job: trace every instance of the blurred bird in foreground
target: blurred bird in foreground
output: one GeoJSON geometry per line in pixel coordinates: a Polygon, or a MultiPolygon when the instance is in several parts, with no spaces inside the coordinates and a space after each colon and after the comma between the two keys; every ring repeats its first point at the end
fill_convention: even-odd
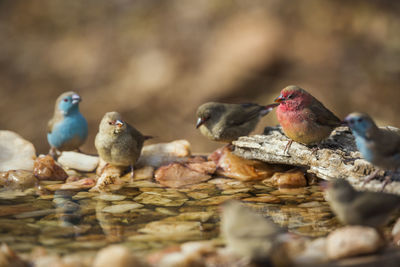
{"type": "Polygon", "coordinates": [[[273,104],[265,106],[261,106],[257,104],[247,103],[249,104],[229,104],[213,102],[209,102],[200,106],[197,111],[197,116],[198,118],[196,126],[202,134],[211,140],[229,143],[237,139],[241,136],[246,136],[255,128],[261,117],[269,113],[272,109],[279,104],[273,104]]]}
{"type": "Polygon", "coordinates": [[[57,98],[54,113],[52,118],[48,123],[48,131],[47,138],[51,147],[50,152],[51,156],[56,156],[56,151],[68,151],[78,149],[86,140],[88,133],[88,125],[86,120],[80,112],[79,109],[79,103],[81,100],[80,96],[74,92],[69,91],[62,94],[57,98]]]}
{"type": "MultiPolygon", "coordinates": [[[[357,147],[364,158],[375,166],[384,170],[388,170],[393,173],[395,171],[400,167],[400,135],[396,132],[387,128],[378,128],[372,119],[367,114],[361,113],[351,113],[345,118],[345,122],[349,127],[354,135],[357,147]]],[[[375,178],[379,170],[377,170],[365,178],[364,184],[375,178]]],[[[382,191],[391,178],[392,174],[387,176],[384,182],[382,191]]]]}
{"type": "Polygon", "coordinates": [[[274,101],[279,103],[279,105],[276,112],[278,121],[279,121],[283,131],[287,137],[291,139],[285,148],[284,153],[289,149],[293,141],[306,145],[313,145],[319,143],[330,135],[333,129],[341,125],[341,120],[338,118],[320,102],[310,94],[303,89],[295,85],[291,85],[283,89],[280,94],[274,101]]]}
{"type": "Polygon", "coordinates": [[[95,146],[99,155],[105,162],[118,167],[131,167],[131,175],[133,178],[134,172],[134,165],[139,158],[144,141],[151,137],[144,136],[137,130],[121,119],[121,115],[117,112],[107,112],[101,120],[99,127],[99,131],[96,136],[95,141],[95,146]]]}
{"type": "MultiPolygon", "coordinates": [[[[284,251],[280,245],[283,243],[285,237],[283,229],[271,221],[256,213],[237,201],[228,201],[222,205],[221,227],[221,231],[226,241],[227,247],[237,255],[248,261],[259,263],[271,264],[271,260],[276,264],[273,258],[281,256],[284,251]]],[[[289,257],[282,257],[287,259],[289,257]]]]}
{"type": "Polygon", "coordinates": [[[356,191],[345,179],[338,179],[333,182],[329,183],[326,193],[326,197],[333,211],[338,217],[341,222],[346,225],[363,225],[377,228],[386,224],[390,218],[390,215],[395,211],[400,208],[400,196],[381,192],[366,192],[356,191]]]}

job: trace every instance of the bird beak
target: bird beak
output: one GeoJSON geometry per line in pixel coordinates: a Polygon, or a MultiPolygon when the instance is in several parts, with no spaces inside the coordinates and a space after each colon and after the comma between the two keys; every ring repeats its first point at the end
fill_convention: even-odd
{"type": "Polygon", "coordinates": [[[279,103],[280,103],[286,100],[282,95],[282,94],[278,96],[274,101],[274,102],[279,103]]]}
{"type": "Polygon", "coordinates": [[[196,125],[196,130],[198,128],[206,122],[206,119],[202,118],[198,118],[196,125]]]}
{"type": "Polygon", "coordinates": [[[344,126],[349,126],[349,116],[348,116],[343,120],[341,121],[341,125],[344,126]]]}
{"type": "Polygon", "coordinates": [[[115,123],[115,125],[119,128],[121,128],[124,124],[124,122],[120,120],[116,120],[115,123]]]}
{"type": "Polygon", "coordinates": [[[81,101],[81,97],[77,94],[73,94],[72,97],[72,104],[76,104],[80,102],[81,101]]]}

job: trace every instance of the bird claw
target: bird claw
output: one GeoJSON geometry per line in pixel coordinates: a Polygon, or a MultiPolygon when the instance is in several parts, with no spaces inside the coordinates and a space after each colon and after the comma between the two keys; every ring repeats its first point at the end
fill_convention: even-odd
{"type": "Polygon", "coordinates": [[[312,152],[312,156],[313,154],[316,158],[316,160],[319,160],[318,152],[319,148],[316,146],[315,146],[311,148],[312,152]]]}
{"type": "Polygon", "coordinates": [[[369,175],[364,177],[364,180],[362,186],[363,187],[372,180],[376,178],[379,171],[380,170],[375,170],[374,172],[369,175]]]}

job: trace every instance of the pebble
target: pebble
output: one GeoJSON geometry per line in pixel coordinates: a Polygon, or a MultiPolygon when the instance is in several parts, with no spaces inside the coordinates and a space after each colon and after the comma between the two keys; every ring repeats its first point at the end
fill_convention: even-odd
{"type": "Polygon", "coordinates": [[[307,185],[307,182],[303,171],[299,170],[291,170],[293,171],[283,172],[275,172],[271,179],[274,185],[280,188],[294,188],[303,187],[307,185]]]}
{"type": "Polygon", "coordinates": [[[139,267],[147,266],[139,260],[129,249],[124,246],[120,245],[112,245],[107,247],[100,250],[97,254],[95,259],[93,263],[93,267],[132,267],[130,266],[139,267]]]}
{"type": "Polygon", "coordinates": [[[18,170],[22,170],[33,171],[34,163],[36,156],[36,152],[33,144],[24,139],[19,135],[11,131],[1,130],[0,133],[0,171],[18,170]]]}
{"type": "Polygon", "coordinates": [[[31,171],[19,170],[9,170],[11,171],[4,172],[0,172],[0,186],[2,186],[8,189],[17,189],[22,190],[33,187],[37,184],[38,181],[31,171]]]}
{"type": "Polygon", "coordinates": [[[108,206],[102,209],[102,212],[117,214],[118,213],[122,213],[135,209],[143,207],[144,206],[138,203],[132,203],[130,204],[120,204],[108,206]]]}
{"type": "Polygon", "coordinates": [[[88,172],[93,172],[97,167],[99,163],[99,157],[95,156],[92,156],[77,152],[71,151],[63,151],[58,159],[58,162],[64,167],[74,169],[79,171],[88,172]]]}
{"type": "Polygon", "coordinates": [[[94,199],[108,201],[121,201],[125,199],[127,197],[123,195],[111,194],[99,194],[99,195],[93,198],[94,199]]]}
{"type": "Polygon", "coordinates": [[[282,201],[277,197],[269,195],[261,195],[261,196],[246,198],[242,199],[242,201],[250,202],[254,202],[271,203],[279,203],[282,201]]]}
{"type": "Polygon", "coordinates": [[[190,143],[186,140],[177,140],[167,143],[162,143],[147,145],[142,148],[141,155],[136,165],[140,167],[143,166],[148,166],[159,167],[163,165],[169,164],[169,163],[178,161],[183,158],[191,156],[191,148],[190,143]]]}
{"type": "Polygon", "coordinates": [[[160,167],[155,173],[155,179],[162,185],[168,187],[177,188],[189,185],[195,184],[206,181],[211,179],[211,174],[215,172],[216,166],[214,162],[203,162],[201,163],[190,163],[186,164],[174,163],[164,166],[160,167]]]}
{"type": "Polygon", "coordinates": [[[34,168],[33,172],[36,177],[40,180],[57,180],[64,181],[68,178],[68,174],[64,171],[62,167],[57,164],[53,158],[49,155],[40,155],[34,162],[34,168]]]}
{"type": "Polygon", "coordinates": [[[237,179],[241,181],[248,181],[261,180],[271,176],[276,170],[276,166],[269,165],[258,161],[250,160],[245,159],[240,157],[233,154],[229,148],[226,145],[225,147],[218,149],[212,153],[209,157],[209,159],[214,161],[217,166],[217,174],[232,178],[237,179]]]}
{"type": "Polygon", "coordinates": [[[374,228],[361,226],[345,226],[347,227],[340,228],[330,233],[327,238],[326,248],[328,257],[331,259],[338,259],[365,254],[377,252],[376,251],[380,248],[382,244],[381,238],[379,234],[374,228]]]}

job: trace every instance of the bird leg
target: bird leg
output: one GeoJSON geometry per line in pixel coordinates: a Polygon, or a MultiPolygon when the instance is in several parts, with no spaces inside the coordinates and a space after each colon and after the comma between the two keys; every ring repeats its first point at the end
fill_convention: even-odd
{"type": "Polygon", "coordinates": [[[314,155],[315,156],[317,160],[319,160],[318,151],[319,150],[318,146],[314,146],[310,149],[312,150],[312,155],[314,155]]]}
{"type": "Polygon", "coordinates": [[[285,155],[287,151],[288,156],[289,155],[288,151],[291,146],[293,142],[293,140],[290,140],[285,147],[284,152],[285,155]]]}
{"type": "Polygon", "coordinates": [[[382,193],[384,190],[384,189],[388,183],[392,181],[392,175],[387,175],[384,180],[381,190],[382,193]]]}
{"type": "Polygon", "coordinates": [[[131,179],[131,183],[133,183],[134,175],[134,166],[132,165],[130,165],[130,170],[131,168],[130,173],[131,179]]]}
{"type": "Polygon", "coordinates": [[[57,149],[56,148],[52,146],[50,149],[48,154],[56,160],[58,157],[57,149]]]}
{"type": "Polygon", "coordinates": [[[375,170],[374,172],[369,175],[364,177],[364,181],[362,185],[364,187],[367,183],[376,178],[377,174],[378,174],[379,170],[375,170]]]}

